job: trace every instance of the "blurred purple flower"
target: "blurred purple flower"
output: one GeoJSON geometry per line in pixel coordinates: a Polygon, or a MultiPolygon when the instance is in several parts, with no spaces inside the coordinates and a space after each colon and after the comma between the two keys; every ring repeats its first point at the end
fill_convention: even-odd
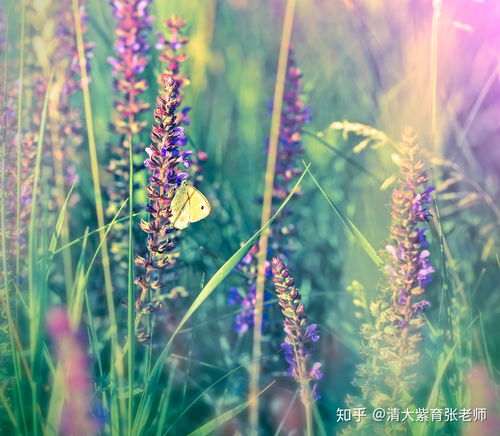
{"type": "Polygon", "coordinates": [[[52,308],[47,315],[47,328],[48,332],[56,344],[62,376],[61,382],[65,393],[65,402],[60,425],[60,433],[65,436],[89,436],[97,433],[97,424],[91,417],[92,380],[89,374],[89,359],[82,342],[72,328],[66,310],[62,308],[52,308]]]}
{"type": "MultiPolygon", "coordinates": [[[[142,75],[148,63],[149,46],[147,40],[153,18],[148,13],[148,8],[151,0],[114,0],[110,2],[116,24],[115,32],[114,57],[109,57],[108,61],[112,67],[113,85],[115,90],[114,105],[114,115],[112,121],[112,126],[116,135],[110,147],[111,151],[111,156],[107,170],[111,174],[110,183],[106,185],[107,194],[109,199],[106,214],[111,219],[115,217],[121,208],[123,201],[129,194],[129,159],[131,151],[131,142],[137,141],[147,122],[140,119],[141,114],[151,106],[144,99],[143,94],[148,90],[148,82],[142,75]]],[[[128,224],[124,221],[117,221],[110,235],[110,251],[113,257],[116,288],[126,288],[126,281],[128,242],[128,224]]],[[[122,217],[127,212],[122,209],[122,217]]]]}
{"type": "MultiPolygon", "coordinates": [[[[273,189],[273,201],[275,209],[290,193],[296,177],[302,172],[300,157],[303,152],[302,143],[302,129],[305,123],[310,121],[310,108],[304,105],[301,97],[302,89],[301,82],[302,72],[296,67],[293,50],[290,50],[289,54],[281,116],[279,136],[278,155],[275,170],[275,179],[273,189]]],[[[288,223],[293,212],[289,211],[278,216],[271,226],[271,231],[269,256],[289,256],[293,250],[293,239],[294,225],[288,223]]],[[[246,291],[249,296],[256,281],[256,258],[258,251],[257,244],[244,257],[237,268],[245,273],[246,291]]],[[[266,267],[266,277],[271,278],[271,270],[269,262],[266,267]]],[[[272,101],[269,109],[272,110],[272,101]]],[[[235,319],[236,324],[240,321],[235,319]]]]}

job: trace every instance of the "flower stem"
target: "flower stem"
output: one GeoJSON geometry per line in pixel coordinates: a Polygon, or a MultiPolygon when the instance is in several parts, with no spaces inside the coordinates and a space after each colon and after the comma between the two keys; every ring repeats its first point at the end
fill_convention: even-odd
{"type": "Polygon", "coordinates": [[[133,208],[134,204],[133,199],[133,165],[132,142],[131,134],[128,138],[129,146],[129,203],[128,254],[128,277],[127,316],[128,321],[127,326],[128,342],[129,346],[128,351],[128,391],[129,395],[128,410],[128,434],[132,436],[134,403],[133,399],[134,377],[135,347],[135,325],[134,321],[135,315],[134,305],[135,297],[134,274],[133,236],[133,208]]]}
{"type": "MultiPolygon", "coordinates": [[[[82,86],[84,109],[87,131],[92,175],[98,225],[100,229],[99,234],[102,244],[102,262],[104,277],[107,306],[110,320],[111,348],[111,362],[110,366],[111,374],[111,380],[114,382],[118,377],[118,384],[121,385],[124,372],[122,356],[118,343],[116,312],[113,295],[113,287],[111,277],[109,256],[105,232],[104,212],[99,173],[99,164],[97,156],[96,145],[93,124],[93,118],[91,105],[83,37],[79,5],[79,0],[73,0],[73,11],[82,86]]],[[[120,401],[119,412],[120,416],[123,416],[125,399],[123,397],[120,401]]],[[[111,395],[112,403],[117,400],[117,392],[111,395]]]]}
{"type": "MultiPolygon", "coordinates": [[[[278,145],[282,103],[284,91],[289,48],[296,0],[289,0],[286,8],[281,40],[281,44],[276,77],[269,145],[261,219],[261,227],[267,223],[271,215],[273,188],[278,145]]],[[[269,231],[265,230],[261,235],[259,242],[258,265],[256,285],[256,300],[253,337],[253,363],[250,369],[249,406],[250,436],[258,435],[259,384],[262,331],[263,306],[265,279],[265,269],[269,231]]]]}

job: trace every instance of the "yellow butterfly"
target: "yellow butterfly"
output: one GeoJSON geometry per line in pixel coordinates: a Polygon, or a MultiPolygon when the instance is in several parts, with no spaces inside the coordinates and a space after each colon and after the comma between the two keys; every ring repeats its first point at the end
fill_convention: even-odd
{"type": "Polygon", "coordinates": [[[192,185],[184,181],[179,188],[178,187],[170,205],[172,213],[171,220],[172,225],[177,229],[185,229],[189,224],[206,218],[210,213],[211,207],[206,197],[192,185]]]}

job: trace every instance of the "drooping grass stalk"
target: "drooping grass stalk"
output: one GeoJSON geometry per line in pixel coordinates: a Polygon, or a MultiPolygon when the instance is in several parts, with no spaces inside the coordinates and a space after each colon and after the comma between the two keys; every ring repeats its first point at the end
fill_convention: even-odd
{"type": "MultiPolygon", "coordinates": [[[[79,4],[79,0],[73,0],[72,2],[78,53],[83,94],[84,109],[88,139],[90,159],[95,201],[97,220],[99,228],[104,228],[105,222],[102,196],[99,173],[99,167],[93,123],[93,119],[87,71],[87,61],[85,55],[85,48],[82,29],[79,4]]],[[[110,367],[112,384],[117,382],[120,388],[123,384],[124,367],[118,339],[116,311],[113,294],[113,287],[110,270],[110,262],[106,238],[103,230],[99,232],[102,243],[102,261],[106,298],[110,323],[111,347],[111,362],[110,367]]],[[[120,418],[117,423],[121,423],[125,409],[125,400],[121,399],[118,411],[120,418]]],[[[112,395],[112,408],[117,400],[116,385],[112,395]]]]}
{"type": "Polygon", "coordinates": [[[333,202],[324,189],[317,180],[311,171],[309,171],[309,175],[339,219],[343,226],[346,233],[351,235],[355,239],[356,239],[360,246],[366,253],[374,263],[375,265],[380,266],[384,263],[382,260],[365,236],[355,225],[344,212],[341,211],[337,205],[333,202]]]}
{"type": "MultiPolygon", "coordinates": [[[[466,162],[470,165],[471,174],[479,174],[481,171],[481,166],[475,155],[471,150],[467,137],[470,129],[474,124],[476,117],[486,98],[489,94],[492,87],[496,82],[500,69],[500,64],[498,64],[492,71],[488,78],[486,79],[471,108],[464,124],[461,128],[456,142],[457,146],[456,148],[462,150],[466,158],[466,162]]],[[[452,154],[448,159],[452,159],[457,154],[452,154]]]]}
{"type": "MultiPolygon", "coordinates": [[[[296,0],[289,0],[287,4],[283,26],[273,102],[273,108],[270,133],[268,156],[266,168],[264,193],[261,217],[261,226],[268,222],[272,211],[273,188],[280,129],[282,102],[284,93],[287,64],[296,0]]],[[[269,233],[266,229],[261,235],[259,241],[259,246],[256,288],[256,299],[254,323],[252,357],[254,361],[250,369],[249,396],[249,428],[251,436],[256,436],[258,432],[258,421],[259,399],[257,394],[259,390],[260,368],[260,362],[259,357],[261,353],[263,309],[264,297],[265,275],[267,251],[269,233]]]]}
{"type": "MultiPolygon", "coordinates": [[[[208,422],[200,426],[196,429],[188,434],[187,436],[207,436],[212,434],[222,425],[246,409],[250,405],[249,401],[247,401],[237,406],[236,406],[214,418],[208,422]]],[[[272,386],[276,382],[274,380],[256,394],[259,397],[272,386]]]]}
{"type": "Polygon", "coordinates": [[[346,153],[339,149],[335,147],[328,142],[323,139],[323,132],[315,133],[307,130],[303,130],[303,133],[313,138],[321,144],[330,150],[331,150],[347,162],[360,170],[379,184],[381,184],[382,180],[378,178],[375,174],[355,160],[349,157],[346,153]]]}

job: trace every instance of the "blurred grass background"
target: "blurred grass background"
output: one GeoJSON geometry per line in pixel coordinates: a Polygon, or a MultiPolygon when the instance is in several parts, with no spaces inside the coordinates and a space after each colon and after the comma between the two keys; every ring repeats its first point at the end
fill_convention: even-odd
{"type": "MultiPolygon", "coordinates": [[[[298,2],[292,37],[297,63],[303,73],[305,102],[312,107],[312,119],[303,138],[306,162],[332,199],[349,216],[376,249],[383,249],[388,234],[390,189],[380,190],[381,183],[396,172],[390,146],[353,153],[353,148],[365,138],[327,129],[333,121],[349,120],[373,126],[397,141],[405,125],[413,125],[428,156],[431,182],[439,188],[436,197],[441,221],[430,226],[432,257],[437,273],[427,292],[434,308],[428,313],[434,332],[427,328],[423,370],[434,375],[422,386],[421,403],[435,380],[437,363],[450,350],[443,345],[442,332],[455,327],[454,340],[461,345],[454,358],[463,371],[467,370],[464,361],[485,363],[490,379],[499,382],[500,343],[496,334],[500,313],[498,235],[500,189],[499,96],[500,3],[493,1],[454,1],[311,0],[298,2]],[[320,131],[322,139],[371,173],[372,177],[323,144],[314,135],[320,131]],[[443,313],[460,319],[448,324],[443,313]],[[450,252],[441,255],[443,238],[450,252]],[[458,173],[460,177],[455,183],[447,182],[458,173]],[[447,159],[460,169],[444,164],[447,159]]],[[[192,83],[185,89],[185,101],[192,109],[188,134],[194,149],[206,150],[210,158],[204,165],[204,181],[198,186],[212,202],[212,216],[184,233],[180,251],[187,272],[180,281],[190,292],[189,303],[215,271],[258,229],[270,119],[269,102],[272,98],[285,2],[276,0],[193,0],[188,1],[154,1],[150,9],[155,18],[153,32],[162,32],[162,22],[174,13],[187,20],[188,59],[184,68],[192,83]]],[[[299,238],[294,274],[303,293],[310,319],[319,324],[322,335],[319,355],[325,371],[318,408],[328,435],[336,428],[336,408],[342,406],[346,394],[354,391],[350,383],[358,359],[360,321],[347,288],[354,279],[362,283],[368,300],[375,295],[379,274],[371,259],[346,232],[313,183],[306,177],[302,188],[304,195],[292,201],[299,238]]],[[[251,337],[238,338],[232,331],[232,307],[227,305],[228,289],[237,276],[230,276],[196,313],[175,352],[183,356],[176,371],[169,423],[201,392],[234,367],[250,360],[251,337]]],[[[88,1],[89,29],[85,39],[96,43],[91,64],[91,98],[103,186],[110,181],[104,169],[109,159],[109,145],[115,138],[109,127],[113,120],[113,91],[108,57],[113,56],[114,22],[107,1],[88,1]]],[[[201,423],[246,399],[247,374],[241,369],[208,392],[176,424],[171,434],[184,434],[193,429],[193,422],[201,423]]],[[[90,171],[85,143],[79,151],[79,202],[70,210],[71,238],[80,237],[86,228],[96,229],[90,171]]],[[[282,390],[294,388],[282,379],[267,395],[271,413],[262,415],[262,434],[274,434],[282,390]]],[[[156,78],[161,69],[152,48],[146,75],[150,84],[146,96],[152,107],[141,116],[150,125],[157,91],[156,78]]],[[[271,341],[263,343],[263,355],[274,362],[269,368],[285,367],[282,357],[271,341]]],[[[95,268],[87,291],[96,300],[101,284],[100,270],[95,268]]],[[[179,321],[188,303],[177,302],[172,316],[179,321]]],[[[143,189],[137,189],[136,206],[146,203],[143,189]]],[[[146,185],[145,171],[136,175],[137,187],[146,185]]],[[[263,386],[280,374],[263,372],[263,386]]],[[[135,163],[139,164],[146,158],[138,143],[135,163]]],[[[245,418],[242,414],[232,426],[244,429],[245,418]]],[[[453,390],[452,375],[447,373],[443,384],[453,390]]],[[[147,145],[149,132],[147,127],[140,138],[143,145],[147,145]]],[[[90,238],[90,252],[97,247],[98,238],[90,238]]],[[[72,256],[77,261],[79,247],[73,247],[72,256]]]]}

